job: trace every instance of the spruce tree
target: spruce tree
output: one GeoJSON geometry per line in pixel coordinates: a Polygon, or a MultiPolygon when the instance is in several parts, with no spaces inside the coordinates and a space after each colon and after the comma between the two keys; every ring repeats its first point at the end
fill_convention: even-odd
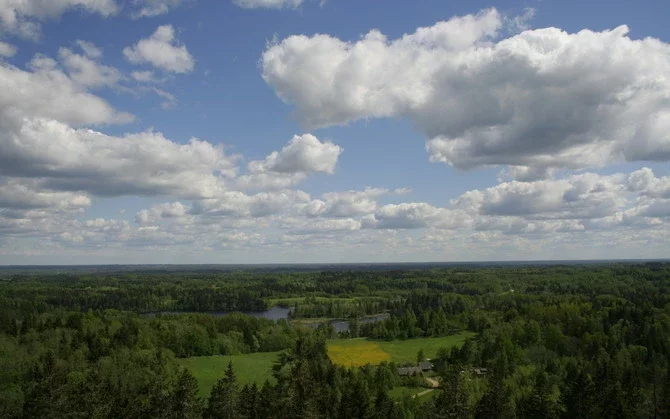
{"type": "Polygon", "coordinates": [[[202,401],[198,395],[198,382],[188,369],[183,369],[179,375],[177,381],[173,394],[172,401],[172,416],[176,418],[198,418],[202,416],[203,405],[202,401]]]}
{"type": "Polygon", "coordinates": [[[235,418],[239,417],[238,402],[238,397],[239,399],[237,380],[231,363],[229,363],[224,377],[220,378],[215,384],[211,391],[206,416],[210,418],[220,418],[224,419],[235,418]]]}

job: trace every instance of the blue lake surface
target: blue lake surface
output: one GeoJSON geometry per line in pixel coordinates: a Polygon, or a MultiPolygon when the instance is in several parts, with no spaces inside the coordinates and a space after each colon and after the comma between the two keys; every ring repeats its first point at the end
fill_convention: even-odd
{"type": "MultiPolygon", "coordinates": [[[[264,318],[275,321],[283,319],[289,319],[290,308],[279,306],[275,306],[265,311],[250,311],[240,312],[243,314],[260,318],[264,318]]],[[[385,320],[389,318],[389,313],[383,313],[373,316],[366,316],[359,319],[359,324],[372,323],[385,320]]],[[[345,332],[349,330],[349,320],[341,319],[334,319],[329,321],[337,332],[345,332]]],[[[173,314],[191,314],[197,312],[185,311],[161,311],[159,312],[150,312],[141,314],[145,316],[168,315],[173,314]]],[[[212,315],[218,317],[226,316],[232,313],[225,311],[213,311],[209,312],[199,312],[199,313],[212,315]]],[[[316,328],[320,324],[325,323],[322,321],[304,322],[303,324],[309,327],[316,328]]]]}

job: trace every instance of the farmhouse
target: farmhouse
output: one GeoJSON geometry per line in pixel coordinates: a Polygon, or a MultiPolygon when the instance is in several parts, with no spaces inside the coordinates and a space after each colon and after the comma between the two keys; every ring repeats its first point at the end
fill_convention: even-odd
{"type": "Polygon", "coordinates": [[[418,375],[422,374],[423,370],[418,366],[414,366],[416,367],[404,367],[398,368],[398,375],[401,376],[409,376],[418,375]]]}
{"type": "Polygon", "coordinates": [[[398,368],[398,376],[406,376],[419,375],[426,371],[429,371],[433,369],[433,364],[428,361],[422,361],[416,366],[408,367],[404,367],[398,368]]]}
{"type": "Polygon", "coordinates": [[[433,365],[430,361],[421,361],[423,362],[419,362],[418,366],[420,367],[422,371],[428,371],[432,370],[434,366],[433,365]]]}

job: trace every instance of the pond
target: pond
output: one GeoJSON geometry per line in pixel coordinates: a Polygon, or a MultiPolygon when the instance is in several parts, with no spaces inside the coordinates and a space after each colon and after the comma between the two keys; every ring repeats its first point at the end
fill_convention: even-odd
{"type": "MultiPolygon", "coordinates": [[[[273,320],[287,319],[291,310],[290,308],[275,306],[267,310],[263,311],[242,311],[241,313],[246,315],[273,320]]],[[[143,316],[170,315],[168,314],[188,314],[197,313],[208,314],[217,317],[227,316],[233,312],[221,311],[195,312],[191,311],[159,311],[157,312],[152,312],[142,313],[143,316]]]]}
{"type": "MultiPolygon", "coordinates": [[[[243,314],[260,318],[264,318],[275,321],[283,319],[289,319],[289,314],[292,309],[280,306],[274,306],[269,309],[264,311],[242,311],[243,314]]],[[[198,313],[207,314],[218,317],[226,316],[232,313],[227,311],[214,311],[204,312],[182,311],[160,311],[143,313],[142,316],[149,316],[177,314],[187,314],[198,313]]],[[[376,315],[364,316],[359,319],[360,324],[372,323],[385,320],[389,318],[389,313],[381,313],[376,315]]],[[[349,330],[349,320],[339,319],[334,319],[329,321],[337,332],[345,332],[349,330]]],[[[315,329],[320,324],[325,322],[319,321],[310,322],[308,321],[303,323],[304,325],[315,329]]]]}
{"type": "MultiPolygon", "coordinates": [[[[359,324],[374,323],[379,321],[383,321],[389,318],[389,313],[381,313],[379,314],[370,316],[366,316],[359,319],[359,324]]],[[[332,325],[336,332],[344,332],[349,331],[349,321],[341,319],[334,319],[329,321],[331,325],[332,325]]],[[[307,326],[314,328],[318,327],[318,325],[325,322],[317,321],[319,322],[307,323],[303,323],[307,326]]]]}

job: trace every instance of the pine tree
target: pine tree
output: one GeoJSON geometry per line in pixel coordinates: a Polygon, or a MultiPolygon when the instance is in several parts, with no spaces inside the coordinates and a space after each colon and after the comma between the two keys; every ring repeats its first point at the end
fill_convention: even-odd
{"type": "Polygon", "coordinates": [[[564,402],[566,409],[566,417],[587,418],[596,417],[594,410],[594,406],[596,398],[595,387],[591,376],[583,371],[580,371],[577,375],[571,390],[566,396],[564,402]]]}
{"type": "Polygon", "coordinates": [[[661,396],[659,402],[659,410],[662,416],[662,417],[666,417],[670,418],[670,369],[669,367],[664,380],[661,396]]]}
{"type": "Polygon", "coordinates": [[[268,380],[266,380],[259,394],[258,401],[258,407],[259,417],[265,418],[268,417],[272,417],[275,410],[274,408],[275,404],[275,390],[268,380]]]}
{"type": "Polygon", "coordinates": [[[198,382],[188,369],[183,369],[178,378],[172,399],[172,415],[176,418],[197,418],[201,417],[203,406],[202,400],[198,397],[198,382]]]}
{"type": "Polygon", "coordinates": [[[386,391],[380,391],[377,396],[375,400],[373,416],[375,418],[383,419],[395,417],[395,404],[393,400],[389,397],[386,391]]]}
{"type": "Polygon", "coordinates": [[[464,378],[460,371],[460,368],[452,367],[445,372],[443,379],[443,385],[438,396],[434,402],[436,413],[439,417],[452,418],[467,418],[472,416],[470,410],[468,402],[468,395],[464,385],[464,378]]]}
{"type": "Polygon", "coordinates": [[[235,418],[239,416],[238,403],[239,396],[236,376],[231,363],[229,361],[225,376],[219,379],[211,390],[208,408],[205,415],[210,418],[223,418],[221,419],[235,418]]]}
{"type": "Polygon", "coordinates": [[[494,373],[489,376],[488,385],[488,390],[484,395],[477,405],[474,417],[486,419],[504,418],[513,417],[509,404],[509,392],[504,383],[502,377],[494,372],[494,373]]]}
{"type": "Polygon", "coordinates": [[[550,398],[550,386],[548,382],[548,378],[546,373],[540,372],[536,378],[532,394],[522,403],[521,416],[531,418],[545,418],[549,419],[558,417],[558,409],[556,405],[550,398]]]}
{"type": "Polygon", "coordinates": [[[242,417],[252,419],[259,418],[259,408],[258,404],[259,400],[259,394],[257,386],[254,382],[251,386],[245,385],[242,389],[240,393],[239,400],[239,411],[242,417]]]}

